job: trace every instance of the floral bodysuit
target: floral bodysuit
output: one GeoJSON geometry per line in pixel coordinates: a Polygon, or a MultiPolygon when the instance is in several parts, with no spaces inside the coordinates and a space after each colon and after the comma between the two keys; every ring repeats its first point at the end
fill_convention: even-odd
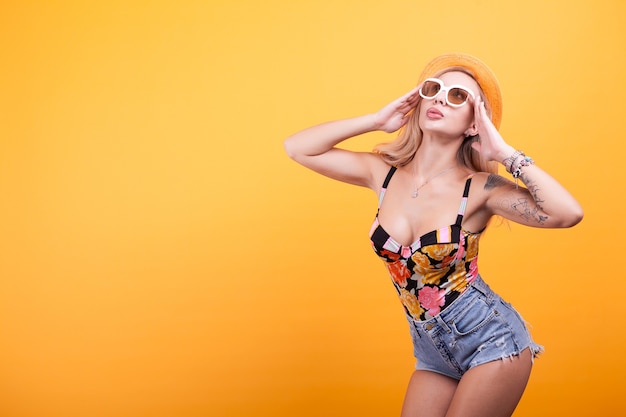
{"type": "Polygon", "coordinates": [[[402,246],[388,234],[379,223],[378,214],[388,185],[397,168],[392,167],[386,177],[379,195],[378,210],[370,234],[371,243],[375,252],[385,263],[406,313],[416,320],[420,321],[427,320],[437,315],[454,301],[478,275],[478,245],[481,232],[473,233],[466,231],[461,226],[467,203],[472,177],[467,178],[457,217],[454,224],[424,234],[409,246],[402,246]]]}

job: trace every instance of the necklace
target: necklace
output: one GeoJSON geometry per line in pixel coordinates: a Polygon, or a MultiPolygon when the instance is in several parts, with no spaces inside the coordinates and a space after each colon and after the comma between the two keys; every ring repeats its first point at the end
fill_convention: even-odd
{"type": "MultiPolygon", "coordinates": [[[[452,166],[441,171],[435,175],[429,178],[423,183],[417,187],[417,183],[414,190],[411,195],[412,198],[417,198],[418,196],[418,191],[426,185],[433,179],[455,168],[456,168],[456,166],[452,166]]],[[[415,164],[413,167],[413,171],[414,177],[416,177],[416,173],[415,164]]]]}

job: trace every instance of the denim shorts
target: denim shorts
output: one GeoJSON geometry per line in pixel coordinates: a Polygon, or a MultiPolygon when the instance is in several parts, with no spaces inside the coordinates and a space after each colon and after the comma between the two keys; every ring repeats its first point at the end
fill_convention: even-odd
{"type": "Polygon", "coordinates": [[[436,372],[459,380],[470,368],[492,361],[509,358],[519,355],[525,348],[530,348],[533,359],[543,351],[543,347],[533,341],[524,321],[518,312],[498,295],[479,277],[451,304],[435,317],[425,321],[417,321],[408,316],[414,348],[414,354],[417,359],[416,369],[436,372]]]}

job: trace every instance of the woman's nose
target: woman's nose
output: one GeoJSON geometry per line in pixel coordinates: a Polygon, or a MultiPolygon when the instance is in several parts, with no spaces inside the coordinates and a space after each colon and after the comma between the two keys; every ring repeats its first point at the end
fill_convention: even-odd
{"type": "Polygon", "coordinates": [[[446,90],[442,88],[436,95],[434,98],[434,102],[438,102],[444,105],[447,104],[446,100],[447,90],[446,90]]]}

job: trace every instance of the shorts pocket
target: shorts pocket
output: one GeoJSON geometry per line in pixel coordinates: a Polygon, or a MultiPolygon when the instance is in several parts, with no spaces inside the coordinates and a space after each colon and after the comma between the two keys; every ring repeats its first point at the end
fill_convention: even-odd
{"type": "Polygon", "coordinates": [[[476,297],[469,303],[465,309],[452,320],[449,324],[454,331],[459,335],[466,335],[477,331],[490,322],[493,318],[497,316],[498,312],[493,308],[481,297],[476,297]]]}

